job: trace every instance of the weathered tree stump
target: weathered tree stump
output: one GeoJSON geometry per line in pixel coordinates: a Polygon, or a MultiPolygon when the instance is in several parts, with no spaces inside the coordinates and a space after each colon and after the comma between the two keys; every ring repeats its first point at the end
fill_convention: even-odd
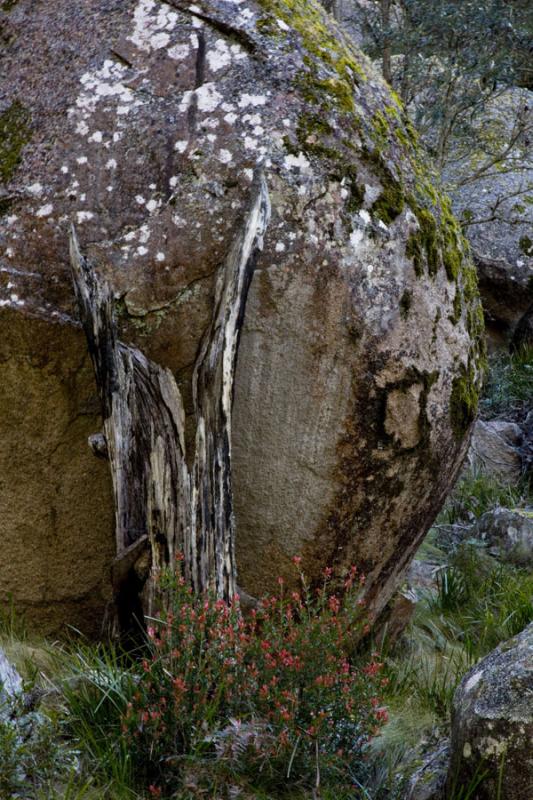
{"type": "Polygon", "coordinates": [[[75,291],[100,396],[103,421],[103,436],[90,437],[93,453],[109,458],[113,485],[116,521],[116,557],[112,573],[120,626],[127,629],[133,616],[152,613],[155,578],[163,566],[173,564],[179,551],[184,553],[186,575],[195,592],[211,591],[228,601],[236,592],[235,536],[231,478],[231,420],[234,380],[240,332],[256,256],[260,249],[271,212],[265,178],[257,171],[252,186],[250,202],[240,230],[236,234],[216,280],[212,320],[199,349],[193,373],[193,397],[196,431],[194,456],[187,465],[185,446],[185,415],[181,393],[172,373],[146,358],[141,351],[118,340],[112,290],[82,254],[74,228],[70,237],[71,264],[75,291]]]}

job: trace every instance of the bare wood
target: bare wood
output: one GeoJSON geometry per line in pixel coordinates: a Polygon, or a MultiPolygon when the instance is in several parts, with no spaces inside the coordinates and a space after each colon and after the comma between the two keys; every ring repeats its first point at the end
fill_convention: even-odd
{"type": "MultiPolygon", "coordinates": [[[[237,232],[216,282],[212,322],[200,348],[193,375],[193,394],[197,429],[193,465],[190,473],[185,458],[185,418],[181,394],[172,373],[147,359],[139,350],[119,342],[111,289],[81,253],[75,230],[71,228],[70,251],[74,287],[99,390],[104,424],[104,439],[90,444],[100,456],[107,451],[113,482],[116,523],[117,574],[126,582],[128,570],[132,572],[135,553],[144,551],[144,541],[149,542],[152,579],[164,565],[173,563],[178,551],[184,551],[187,575],[197,593],[209,589],[227,600],[236,592],[235,535],[231,482],[231,410],[239,336],[255,261],[268,223],[270,208],[265,179],[259,172],[253,181],[250,204],[241,229],[237,232]]],[[[143,591],[144,613],[152,613],[153,581],[143,591]]]]}
{"type": "Polygon", "coordinates": [[[231,419],[234,379],[239,338],[248,290],[252,276],[256,254],[261,245],[270,214],[268,193],[264,177],[256,176],[252,201],[243,226],[235,238],[217,280],[214,310],[211,325],[203,341],[193,374],[193,395],[197,418],[195,458],[193,469],[193,508],[189,559],[193,587],[198,591],[209,587],[219,596],[229,598],[236,593],[235,536],[231,480],[231,419]]]}

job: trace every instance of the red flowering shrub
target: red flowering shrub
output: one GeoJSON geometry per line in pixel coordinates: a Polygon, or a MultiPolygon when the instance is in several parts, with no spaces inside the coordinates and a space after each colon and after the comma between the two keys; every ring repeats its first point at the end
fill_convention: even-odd
{"type": "Polygon", "coordinates": [[[231,605],[208,597],[195,598],[179,573],[162,577],[162,587],[172,600],[169,607],[148,629],[151,653],[142,663],[142,674],[123,721],[123,731],[144,784],[149,783],[152,796],[169,797],[184,774],[184,766],[191,756],[204,759],[216,770],[231,770],[231,774],[254,775],[255,784],[268,785],[314,782],[330,771],[345,778],[363,754],[367,742],[387,718],[379,697],[381,664],[374,660],[362,667],[353,662],[354,643],[364,625],[358,594],[361,578],[354,567],[345,579],[342,593],[333,591],[331,571],[326,569],[322,586],[312,593],[300,573],[301,591],[288,593],[280,579],[278,596],[265,598],[248,619],[241,615],[237,598],[231,605]]]}

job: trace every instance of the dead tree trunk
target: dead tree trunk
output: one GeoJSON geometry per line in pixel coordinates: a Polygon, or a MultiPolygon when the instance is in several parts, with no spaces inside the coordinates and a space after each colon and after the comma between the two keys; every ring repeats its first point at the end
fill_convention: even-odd
{"type": "Polygon", "coordinates": [[[174,563],[177,552],[184,552],[186,574],[196,592],[210,590],[228,601],[236,592],[235,535],[231,479],[231,416],[236,359],[247,294],[255,262],[268,222],[270,210],[267,189],[263,174],[255,174],[249,207],[217,277],[211,324],[200,347],[193,374],[193,395],[196,424],[195,450],[192,469],[188,469],[185,450],[185,417],[181,393],[171,372],[148,360],[139,350],[119,342],[111,289],[82,255],[74,228],[71,232],[70,249],[74,287],[101,400],[105,442],[113,483],[116,521],[116,556],[113,573],[121,626],[127,626],[127,615],[152,612],[154,578],[163,566],[174,563]]]}

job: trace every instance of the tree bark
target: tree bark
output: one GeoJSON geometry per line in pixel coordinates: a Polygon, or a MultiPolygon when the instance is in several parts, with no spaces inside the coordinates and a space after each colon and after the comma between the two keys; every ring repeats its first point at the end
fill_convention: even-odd
{"type": "Polygon", "coordinates": [[[181,393],[171,372],[146,358],[140,350],[119,342],[111,289],[82,254],[74,228],[69,239],[74,288],[100,395],[105,442],[92,440],[91,445],[97,455],[108,454],[113,484],[116,522],[116,556],[113,572],[121,628],[131,627],[131,616],[152,613],[156,576],[164,566],[173,564],[179,551],[184,553],[186,575],[196,592],[211,591],[228,601],[236,592],[235,535],[231,478],[231,419],[234,379],[238,348],[248,289],[270,214],[268,193],[264,176],[257,171],[252,186],[250,202],[241,227],[236,234],[216,281],[213,316],[197,357],[193,375],[193,395],[196,424],[195,452],[190,471],[187,465],[185,447],[185,416],[181,393]],[[150,555],[147,567],[141,563],[148,549],[150,555]]]}

